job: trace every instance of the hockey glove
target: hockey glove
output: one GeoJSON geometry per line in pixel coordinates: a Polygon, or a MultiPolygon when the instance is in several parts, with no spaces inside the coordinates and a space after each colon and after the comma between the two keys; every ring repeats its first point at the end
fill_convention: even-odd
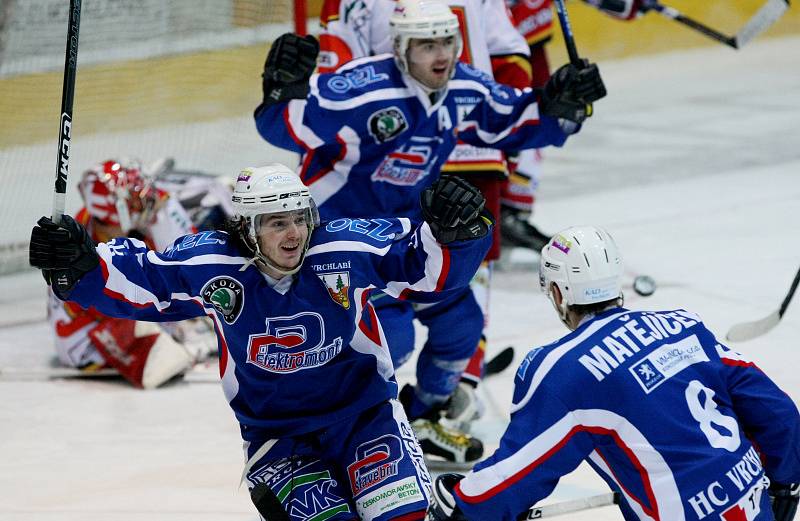
{"type": "Polygon", "coordinates": [[[303,37],[293,33],[286,33],[279,37],[272,45],[267,56],[262,76],[263,100],[263,106],[291,99],[303,99],[308,95],[309,89],[308,81],[315,68],[317,56],[319,52],[319,45],[316,39],[310,35],[303,37]]]}
{"type": "Polygon", "coordinates": [[[467,521],[466,518],[455,503],[453,496],[453,488],[464,476],[460,474],[452,473],[447,473],[440,475],[436,480],[432,492],[430,505],[426,516],[425,521],[467,521]]]}
{"type": "Polygon", "coordinates": [[[48,217],[40,218],[36,226],[32,229],[29,253],[29,261],[32,266],[41,269],[46,282],[51,285],[56,295],[63,300],[67,299],[69,293],[82,276],[96,267],[99,263],[99,257],[96,251],[95,246],[85,228],[76,222],[69,215],[63,215],[61,224],[56,224],[48,217]]]}
{"type": "Polygon", "coordinates": [[[654,0],[584,0],[588,3],[607,14],[613,17],[624,20],[630,20],[654,8],[658,3],[654,0]]]}
{"type": "Polygon", "coordinates": [[[583,60],[582,65],[567,64],[557,69],[544,87],[542,92],[540,105],[542,113],[550,116],[567,120],[579,124],[592,114],[592,103],[606,96],[606,90],[598,69],[596,65],[583,60]]]}
{"type": "Polygon", "coordinates": [[[463,179],[449,175],[442,175],[436,182],[422,192],[421,199],[422,214],[424,219],[429,225],[436,240],[443,245],[455,241],[477,239],[485,236],[488,232],[489,226],[493,221],[491,215],[484,210],[485,199],[482,193],[475,187],[463,179]]]}
{"type": "Polygon", "coordinates": [[[796,483],[787,485],[773,482],[768,489],[774,517],[776,521],[792,521],[795,516],[800,498],[800,483],[796,483]]]}

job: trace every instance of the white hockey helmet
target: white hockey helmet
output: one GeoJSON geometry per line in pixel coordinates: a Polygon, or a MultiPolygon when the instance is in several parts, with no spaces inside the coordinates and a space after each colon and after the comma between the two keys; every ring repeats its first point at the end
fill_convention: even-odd
{"type": "Polygon", "coordinates": [[[553,303],[562,321],[566,324],[567,307],[574,305],[588,305],[617,300],[621,297],[621,279],[623,272],[623,260],[615,242],[608,232],[601,228],[590,226],[574,226],[555,235],[542,250],[539,269],[540,286],[553,303]],[[552,284],[557,285],[562,295],[561,307],[557,305],[552,294],[552,284]]]}
{"type": "Polygon", "coordinates": [[[457,43],[456,57],[461,55],[463,43],[460,35],[458,19],[446,3],[440,0],[397,0],[394,11],[390,18],[390,30],[395,52],[395,56],[399,66],[404,72],[409,72],[406,55],[410,39],[421,39],[440,38],[452,36],[456,37],[457,43]]]}
{"type": "Polygon", "coordinates": [[[231,199],[235,214],[234,219],[238,219],[242,225],[242,238],[253,251],[255,262],[265,264],[274,270],[285,275],[296,273],[300,268],[314,228],[319,224],[319,214],[309,191],[297,174],[287,167],[277,162],[260,167],[247,167],[240,172],[235,183],[231,199]],[[277,267],[262,253],[257,239],[259,224],[262,216],[272,214],[300,210],[304,211],[309,232],[303,250],[303,256],[295,268],[288,270],[277,267]]]}

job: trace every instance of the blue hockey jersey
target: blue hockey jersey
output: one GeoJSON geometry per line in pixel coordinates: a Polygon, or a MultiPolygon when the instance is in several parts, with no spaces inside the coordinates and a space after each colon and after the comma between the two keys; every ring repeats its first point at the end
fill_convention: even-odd
{"type": "MultiPolygon", "coordinates": [[[[313,75],[310,80],[310,92],[307,98],[258,107],[255,114],[258,131],[271,144],[302,153],[301,175],[325,218],[364,216],[420,218],[419,194],[438,177],[441,167],[455,147],[457,138],[475,146],[515,150],[563,144],[567,137],[556,119],[539,114],[536,91],[529,89],[522,91],[496,83],[485,73],[459,61],[445,93],[434,104],[418,84],[398,69],[391,54],[352,60],[334,73],[313,75]]],[[[458,158],[462,163],[470,158],[458,158]]]]}
{"type": "Polygon", "coordinates": [[[339,219],[316,228],[300,272],[272,287],[259,269],[247,260],[225,232],[208,231],[180,238],[162,254],[147,249],[141,241],[124,237],[98,246],[101,264],[82,278],[68,297],[85,307],[93,306],[106,315],[152,321],[172,321],[208,315],[215,324],[219,347],[220,372],[224,392],[241,425],[244,440],[271,439],[315,431],[398,395],[393,368],[383,330],[367,297],[376,288],[401,299],[407,291],[432,292],[466,286],[489,247],[490,238],[439,245],[426,222],[414,229],[408,219],[339,219]],[[449,262],[455,254],[459,262],[449,262]]]}
{"type": "Polygon", "coordinates": [[[623,499],[621,506],[625,519],[673,521],[711,519],[746,521],[773,519],[766,488],[770,479],[785,483],[800,481],[800,419],[795,403],[750,361],[718,342],[697,316],[685,311],[637,312],[615,307],[583,323],[578,329],[555,343],[531,350],[516,374],[511,422],[496,453],[473,469],[456,487],[456,501],[470,520],[511,520],[551,492],[561,476],[574,470],[584,458],[623,499]]]}

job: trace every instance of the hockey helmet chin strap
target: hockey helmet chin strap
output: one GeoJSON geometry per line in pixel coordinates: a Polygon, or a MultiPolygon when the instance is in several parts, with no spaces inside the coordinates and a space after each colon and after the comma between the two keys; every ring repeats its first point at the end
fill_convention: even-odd
{"type": "MultiPolygon", "coordinates": [[[[314,227],[313,222],[307,225],[308,229],[308,233],[299,262],[295,267],[288,270],[277,266],[269,260],[269,258],[261,252],[257,239],[250,245],[249,232],[244,232],[245,236],[245,243],[250,246],[254,254],[238,271],[245,271],[251,265],[255,264],[262,272],[267,268],[273,270],[281,275],[281,277],[292,275],[298,272],[302,267],[310,242],[311,237],[314,227]]],[[[247,222],[244,226],[249,230],[252,223],[247,222]]]]}

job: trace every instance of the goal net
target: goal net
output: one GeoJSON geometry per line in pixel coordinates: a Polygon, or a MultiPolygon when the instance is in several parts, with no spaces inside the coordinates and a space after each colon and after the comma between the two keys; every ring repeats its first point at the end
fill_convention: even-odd
{"type": "MultiPolygon", "coordinates": [[[[303,0],[91,0],[82,5],[66,211],[73,214],[82,203],[75,187],[84,170],[106,159],[135,158],[147,165],[171,156],[178,169],[232,176],[241,168],[272,161],[294,161],[293,157],[268,146],[256,133],[251,115],[261,98],[261,72],[269,43],[285,31],[305,31],[303,0]]],[[[39,216],[51,214],[53,195],[69,2],[65,0],[6,0],[0,4],[0,237],[0,275],[27,268],[27,244],[31,227],[39,216]]]]}

